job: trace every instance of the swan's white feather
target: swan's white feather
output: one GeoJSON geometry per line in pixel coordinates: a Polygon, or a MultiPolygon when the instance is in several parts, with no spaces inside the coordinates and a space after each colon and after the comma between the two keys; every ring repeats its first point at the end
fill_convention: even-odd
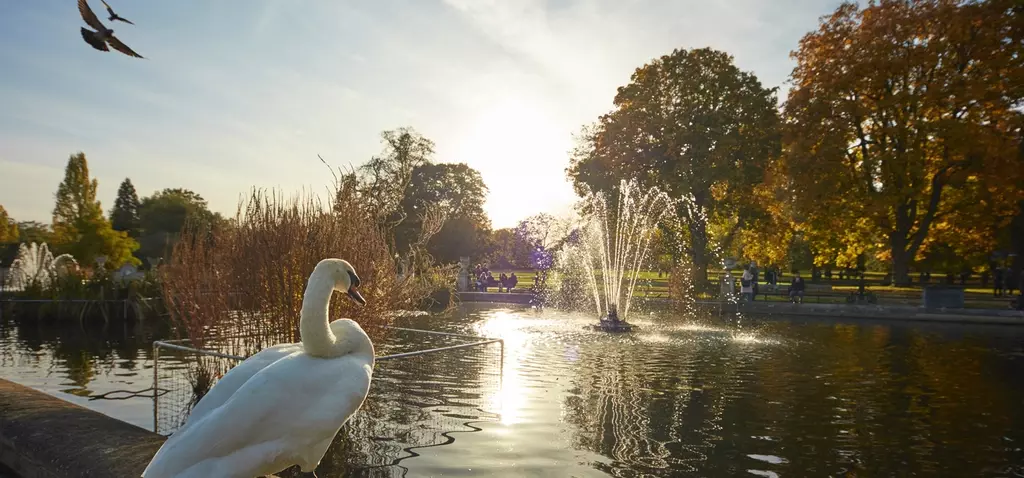
{"type": "MultiPolygon", "coordinates": [[[[168,441],[173,440],[193,423],[197,421],[213,410],[221,406],[247,381],[254,375],[270,364],[294,352],[302,351],[303,347],[301,342],[274,345],[266,348],[246,359],[223,375],[199,402],[194,406],[184,424],[172,434],[168,441]]],[[[329,323],[333,334],[340,335],[344,334],[343,329],[345,325],[343,321],[336,320],[329,323]]]]}
{"type": "Polygon", "coordinates": [[[196,421],[162,448],[144,473],[144,477],[174,477],[179,478],[202,477],[249,478],[278,472],[295,462],[305,471],[312,471],[322,458],[331,441],[341,427],[361,405],[368,391],[372,374],[373,356],[354,354],[336,358],[317,358],[301,352],[295,352],[272,363],[256,373],[247,381],[220,407],[196,421]],[[161,455],[189,457],[188,464],[162,459],[161,455]]]}
{"type": "Polygon", "coordinates": [[[191,425],[222,405],[243,385],[254,375],[272,363],[288,355],[302,350],[302,343],[287,343],[273,346],[264,349],[232,368],[216,382],[216,383],[192,409],[186,421],[168,440],[173,440],[191,425]]]}

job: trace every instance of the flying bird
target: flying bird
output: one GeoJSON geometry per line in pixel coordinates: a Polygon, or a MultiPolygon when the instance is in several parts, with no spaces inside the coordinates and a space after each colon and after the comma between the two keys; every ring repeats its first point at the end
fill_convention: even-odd
{"type": "Polygon", "coordinates": [[[81,15],[86,24],[97,31],[92,31],[85,28],[81,28],[81,34],[84,40],[95,49],[102,51],[109,51],[108,45],[114,49],[126,55],[138,58],[144,58],[119,40],[113,35],[114,31],[105,27],[98,19],[85,0],[78,0],[78,6],[81,15]]]}
{"type": "Polygon", "coordinates": [[[121,21],[130,24],[134,25],[134,23],[116,14],[113,10],[105,0],[101,0],[107,10],[109,14],[108,21],[121,21]]]}

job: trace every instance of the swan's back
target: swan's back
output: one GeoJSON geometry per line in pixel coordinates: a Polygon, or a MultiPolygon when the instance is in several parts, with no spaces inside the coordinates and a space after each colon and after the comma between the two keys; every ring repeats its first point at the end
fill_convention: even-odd
{"type": "MultiPolygon", "coordinates": [[[[211,411],[221,406],[249,379],[264,368],[276,361],[293,353],[302,351],[302,342],[279,344],[265,348],[229,370],[225,375],[218,380],[215,384],[191,410],[185,422],[171,436],[168,441],[174,440],[177,435],[211,411]]],[[[352,324],[348,323],[344,319],[331,322],[330,328],[337,337],[352,332],[352,324]]]]}
{"type": "Polygon", "coordinates": [[[278,359],[257,372],[220,406],[208,412],[166,442],[142,475],[146,478],[225,477],[249,478],[278,472],[294,464],[299,464],[304,471],[311,471],[319,462],[341,427],[361,405],[369,389],[374,358],[371,344],[369,353],[361,349],[337,358],[316,358],[304,353],[294,353],[278,359]]]}
{"type": "Polygon", "coordinates": [[[300,343],[288,343],[269,347],[250,357],[231,369],[221,378],[214,385],[192,409],[186,421],[172,436],[177,435],[213,410],[226,403],[235,392],[257,373],[274,362],[293,353],[302,351],[300,343]]]}

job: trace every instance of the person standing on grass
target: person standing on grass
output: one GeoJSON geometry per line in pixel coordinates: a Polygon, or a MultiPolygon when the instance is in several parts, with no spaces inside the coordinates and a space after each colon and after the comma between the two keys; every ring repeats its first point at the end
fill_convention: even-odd
{"type": "Polygon", "coordinates": [[[745,301],[753,301],[753,289],[754,277],[748,264],[744,269],[744,271],[741,277],[741,298],[745,301]]]}
{"type": "Polygon", "coordinates": [[[514,272],[512,272],[509,277],[508,279],[508,283],[507,292],[511,293],[513,289],[517,286],[518,280],[518,278],[514,272]]]}
{"type": "Polygon", "coordinates": [[[1003,286],[1003,271],[1001,267],[997,266],[993,268],[993,287],[994,297],[998,297],[1002,296],[1003,286]]]}
{"type": "Polygon", "coordinates": [[[756,299],[756,296],[759,292],[759,270],[755,262],[751,260],[750,267],[750,271],[752,275],[752,288],[751,299],[752,301],[756,299]]]}
{"type": "Polygon", "coordinates": [[[503,288],[507,288],[508,281],[508,277],[503,271],[500,275],[499,280],[499,286],[498,291],[499,293],[503,292],[503,288]]]}

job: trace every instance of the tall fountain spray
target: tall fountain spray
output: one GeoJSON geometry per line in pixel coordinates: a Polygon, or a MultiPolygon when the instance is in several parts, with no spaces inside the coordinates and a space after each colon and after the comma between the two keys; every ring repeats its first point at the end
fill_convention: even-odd
{"type": "Polygon", "coordinates": [[[568,252],[577,256],[574,261],[582,265],[589,288],[592,293],[597,313],[601,320],[597,327],[605,330],[626,331],[632,327],[624,320],[628,315],[636,283],[649,251],[650,241],[659,221],[671,210],[669,196],[654,188],[642,188],[634,181],[620,181],[617,203],[611,205],[607,195],[598,193],[590,194],[584,201],[584,221],[579,229],[581,233],[576,246],[568,252]]]}

